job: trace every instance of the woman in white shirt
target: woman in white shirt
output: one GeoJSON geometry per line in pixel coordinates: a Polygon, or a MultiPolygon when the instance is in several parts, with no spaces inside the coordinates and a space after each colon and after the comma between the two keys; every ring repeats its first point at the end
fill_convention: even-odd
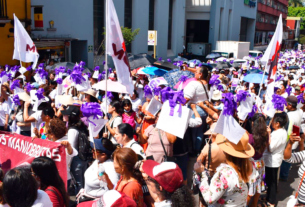
{"type": "Polygon", "coordinates": [[[4,131],[8,131],[8,126],[9,116],[10,108],[7,101],[5,99],[4,95],[2,94],[0,98],[0,130],[4,131]]]}
{"type": "Polygon", "coordinates": [[[112,115],[111,116],[110,120],[107,122],[105,126],[106,126],[108,132],[107,132],[103,134],[103,138],[107,138],[111,140],[113,144],[118,145],[118,144],[114,136],[116,131],[116,129],[122,122],[121,112],[122,108],[120,102],[115,100],[113,101],[112,101],[108,107],[108,114],[112,115]]]}
{"type": "MultiPolygon", "coordinates": [[[[209,99],[208,97],[209,89],[208,83],[210,75],[208,69],[205,67],[198,67],[195,73],[195,77],[198,81],[193,81],[188,84],[184,89],[183,93],[185,98],[189,104],[203,102],[209,99]]],[[[201,151],[203,142],[203,132],[207,130],[207,126],[206,122],[207,114],[201,107],[197,106],[196,107],[196,108],[202,120],[202,125],[198,127],[194,128],[192,128],[192,131],[193,145],[195,152],[199,153],[201,151]]],[[[195,118],[194,114],[191,118],[195,118]]]]}
{"type": "Polygon", "coordinates": [[[272,127],[275,130],[271,133],[271,129],[270,130],[269,126],[267,130],[269,134],[269,145],[265,151],[263,157],[265,164],[265,177],[266,183],[268,187],[266,201],[271,205],[269,206],[274,206],[276,202],[277,186],[278,169],[281,165],[283,158],[283,154],[287,140],[287,132],[284,128],[288,120],[287,115],[283,113],[276,113],[273,118],[272,127]]]}

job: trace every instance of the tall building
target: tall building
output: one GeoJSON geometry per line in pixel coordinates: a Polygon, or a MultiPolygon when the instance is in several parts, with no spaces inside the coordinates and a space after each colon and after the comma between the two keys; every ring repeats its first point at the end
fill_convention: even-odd
{"type": "Polygon", "coordinates": [[[275,31],[279,16],[282,14],[283,24],[284,27],[284,31],[286,31],[286,21],[288,10],[288,0],[258,0],[257,13],[256,23],[256,27],[254,43],[255,47],[253,49],[262,50],[266,49],[275,31]]]}

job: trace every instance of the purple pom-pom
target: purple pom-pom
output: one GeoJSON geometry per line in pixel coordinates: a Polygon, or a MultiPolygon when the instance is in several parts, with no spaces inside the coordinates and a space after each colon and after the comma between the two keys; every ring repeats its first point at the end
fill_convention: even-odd
{"type": "Polygon", "coordinates": [[[72,74],[72,70],[71,69],[67,69],[67,74],[70,75],[72,74]]]}
{"type": "Polygon", "coordinates": [[[17,94],[13,96],[13,101],[15,105],[19,105],[20,107],[21,103],[20,105],[20,100],[18,94],[17,94]]]}
{"type": "Polygon", "coordinates": [[[103,61],[103,65],[105,65],[105,63],[107,62],[103,61]]]}
{"type": "Polygon", "coordinates": [[[103,112],[102,112],[99,104],[97,103],[84,103],[86,104],[82,104],[81,109],[82,113],[84,117],[88,117],[88,118],[92,116],[93,116],[93,119],[97,119],[100,118],[96,115],[102,116],[100,117],[103,117],[103,112]]]}
{"type": "Polygon", "coordinates": [[[77,70],[79,69],[74,69],[71,75],[70,74],[70,78],[72,81],[73,82],[76,84],[82,84],[82,81],[86,81],[86,80],[82,75],[81,71],[77,70]]]}
{"type": "Polygon", "coordinates": [[[98,67],[97,65],[94,69],[94,71],[99,71],[100,69],[99,65],[98,67]]]}
{"type": "Polygon", "coordinates": [[[224,90],[224,89],[223,85],[219,84],[217,87],[217,91],[218,90],[223,92],[224,90]]]}
{"type": "Polygon", "coordinates": [[[62,84],[63,80],[60,78],[59,78],[55,81],[59,84],[62,84]]]}
{"type": "Polygon", "coordinates": [[[162,57],[160,57],[159,59],[158,57],[158,61],[162,61],[162,57]]]}
{"type": "Polygon", "coordinates": [[[105,75],[102,73],[101,72],[98,76],[98,81],[100,81],[104,79],[105,79],[105,75]]]}
{"type": "Polygon", "coordinates": [[[299,103],[305,104],[303,103],[305,102],[303,97],[303,93],[301,93],[301,94],[297,96],[298,102],[299,103]]]}
{"type": "Polygon", "coordinates": [[[245,101],[248,95],[249,97],[250,95],[248,91],[241,90],[240,89],[236,95],[236,101],[238,102],[245,101]]]}
{"type": "Polygon", "coordinates": [[[11,85],[10,88],[12,90],[16,89],[16,88],[20,87],[20,80],[14,80],[11,85]]]}
{"type": "Polygon", "coordinates": [[[258,109],[256,105],[254,104],[252,108],[252,110],[248,115],[249,118],[252,118],[255,114],[257,110],[258,109]]]}
{"type": "Polygon", "coordinates": [[[2,71],[0,74],[0,77],[6,76],[7,75],[6,71],[2,71]]]}
{"type": "Polygon", "coordinates": [[[27,71],[31,71],[32,70],[32,66],[31,65],[26,68],[27,71]]]}
{"type": "Polygon", "coordinates": [[[284,110],[284,106],[287,105],[286,99],[283,97],[279,95],[275,94],[273,94],[272,97],[272,102],[274,106],[274,108],[278,111],[282,111],[284,110]]]}
{"type": "Polygon", "coordinates": [[[182,75],[179,80],[179,81],[184,82],[188,79],[188,76],[182,75]]]}
{"type": "Polygon", "coordinates": [[[152,96],[152,90],[151,89],[147,84],[144,88],[144,96],[147,97],[152,96]]]}
{"type": "Polygon", "coordinates": [[[171,62],[171,59],[167,59],[167,62],[171,62]]]}
{"type": "Polygon", "coordinates": [[[44,94],[44,89],[43,88],[39,88],[35,94],[37,96],[38,100],[40,100],[44,98],[43,92],[44,94]]]}
{"type": "Polygon", "coordinates": [[[213,76],[212,74],[211,80],[210,78],[209,84],[213,86],[216,86],[220,84],[220,80],[218,79],[219,77],[219,75],[214,74],[213,76]]]}
{"type": "Polygon", "coordinates": [[[224,103],[223,114],[224,115],[234,115],[234,113],[237,108],[237,104],[234,99],[234,97],[232,93],[223,93],[222,96],[223,98],[220,100],[224,103]]]}
{"type": "Polygon", "coordinates": [[[32,90],[33,90],[33,86],[29,83],[27,83],[26,82],[25,87],[28,93],[29,92],[32,90]]]}
{"type": "MultiPolygon", "coordinates": [[[[114,98],[113,94],[109,91],[107,93],[107,98],[112,100],[114,98]]],[[[102,97],[105,98],[105,96],[102,97]]]]}

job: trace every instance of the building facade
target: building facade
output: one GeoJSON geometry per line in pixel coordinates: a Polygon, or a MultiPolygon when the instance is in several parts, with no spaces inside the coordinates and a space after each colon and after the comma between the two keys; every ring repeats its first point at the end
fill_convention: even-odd
{"type": "Polygon", "coordinates": [[[31,16],[30,17],[31,11],[31,4],[30,0],[16,0],[12,1],[8,0],[0,0],[0,40],[1,50],[0,61],[0,65],[4,66],[5,65],[15,65],[20,64],[18,60],[12,60],[14,48],[14,21],[13,13],[17,16],[28,32],[30,32],[31,16]]]}
{"type": "Polygon", "coordinates": [[[286,32],[287,28],[286,27],[286,21],[288,10],[288,0],[258,0],[257,13],[256,26],[254,43],[255,45],[254,49],[261,50],[262,50],[266,49],[275,31],[276,27],[280,14],[282,14],[283,24],[284,28],[284,32],[286,32]]]}

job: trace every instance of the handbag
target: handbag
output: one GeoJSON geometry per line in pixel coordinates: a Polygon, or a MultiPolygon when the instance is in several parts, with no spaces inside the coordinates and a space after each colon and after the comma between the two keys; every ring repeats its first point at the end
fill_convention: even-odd
{"type": "Polygon", "coordinates": [[[174,157],[170,157],[168,156],[166,151],[161,137],[160,131],[158,128],[158,133],[161,144],[163,148],[165,154],[164,157],[164,162],[176,162],[176,158],[174,157]]]}
{"type": "Polygon", "coordinates": [[[297,200],[299,190],[300,190],[302,184],[305,176],[305,169],[301,180],[297,191],[295,196],[292,195],[290,196],[286,206],[289,207],[299,206],[297,205],[298,203],[298,198],[297,200]]]}

